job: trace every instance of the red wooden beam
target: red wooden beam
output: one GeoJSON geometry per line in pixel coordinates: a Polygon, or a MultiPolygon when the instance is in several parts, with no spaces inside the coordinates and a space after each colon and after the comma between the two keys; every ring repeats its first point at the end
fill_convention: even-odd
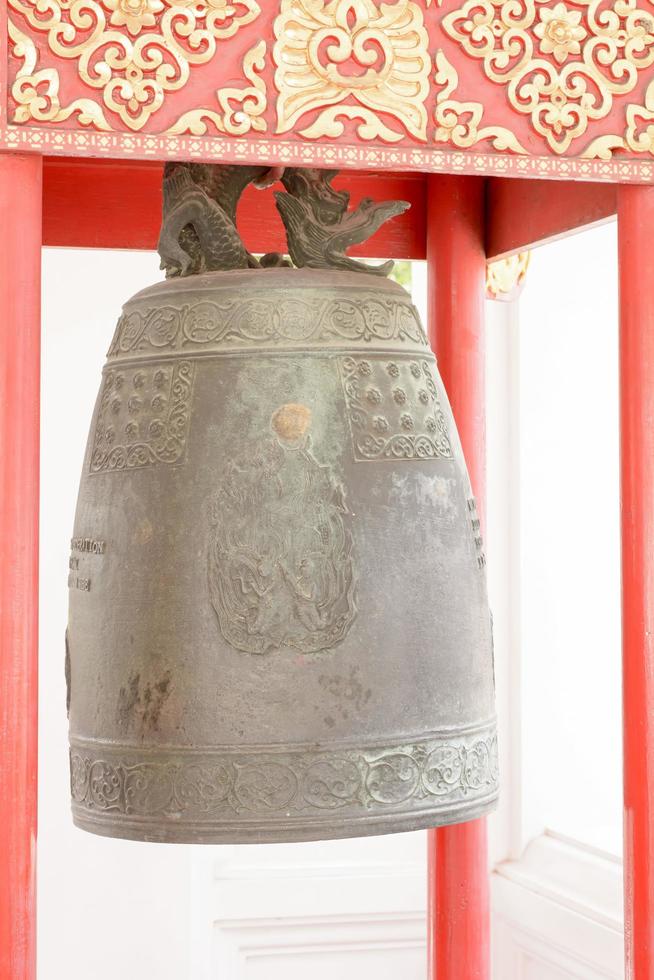
{"type": "Polygon", "coordinates": [[[654,301],[654,268],[651,237],[654,226],[654,187],[621,187],[618,192],[619,214],[621,446],[621,482],[623,645],[625,937],[626,980],[654,980],[654,301]]]}
{"type": "MultiPolygon", "coordinates": [[[[45,161],[44,173],[43,222],[44,244],[54,246],[151,250],[156,248],[161,219],[161,188],[163,165],[157,162],[110,161],[52,158],[45,161]]],[[[358,172],[342,174],[334,180],[334,187],[349,189],[353,205],[366,196],[379,200],[401,199],[411,202],[410,210],[388,222],[365,245],[352,248],[352,254],[376,258],[425,258],[425,177],[420,174],[375,174],[358,172]]],[[[274,203],[273,188],[263,191],[248,187],[239,206],[239,227],[248,248],[254,252],[285,251],[286,247],[282,225],[274,203]]]]}
{"type": "MultiPolygon", "coordinates": [[[[483,178],[441,175],[428,177],[427,259],[428,263],[428,332],[453,411],[473,487],[483,520],[485,489],[485,403],[484,316],[485,283],[484,224],[484,183],[483,178]]],[[[428,980],[488,980],[490,973],[490,941],[489,880],[487,862],[486,821],[482,819],[429,831],[428,980]]]]}
{"type": "Polygon", "coordinates": [[[37,155],[0,155],[0,220],[3,232],[0,253],[0,473],[0,824],[2,839],[0,850],[0,980],[36,980],[36,912],[37,706],[38,557],[41,210],[41,157],[37,155]]]}
{"type": "Polygon", "coordinates": [[[616,186],[609,184],[494,178],[487,181],[486,216],[486,251],[489,258],[500,258],[566,236],[581,227],[602,223],[617,212],[616,186]]]}

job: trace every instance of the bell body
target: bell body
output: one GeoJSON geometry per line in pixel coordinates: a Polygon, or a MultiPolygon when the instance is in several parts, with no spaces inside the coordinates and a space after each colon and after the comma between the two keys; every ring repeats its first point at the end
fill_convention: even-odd
{"type": "Polygon", "coordinates": [[[168,281],[143,290],[126,304],[108,355],[87,448],[71,547],[67,655],[73,812],[76,825],[95,833],[142,840],[219,843],[307,840],[403,831],[468,820],[491,810],[497,794],[492,643],[479,524],[450,408],[415,309],[399,285],[363,274],[277,269],[213,273],[168,281]]]}

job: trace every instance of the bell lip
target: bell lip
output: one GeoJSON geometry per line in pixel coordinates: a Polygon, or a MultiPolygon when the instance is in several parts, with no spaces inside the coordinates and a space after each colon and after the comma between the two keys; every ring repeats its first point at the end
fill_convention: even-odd
{"type": "MultiPolygon", "coordinates": [[[[91,768],[100,762],[105,779],[112,770],[133,772],[140,761],[152,770],[153,757],[140,746],[111,745],[70,734],[72,811],[75,826],[98,835],[144,841],[182,843],[245,843],[335,839],[410,831],[468,821],[492,810],[499,793],[499,781],[494,755],[496,724],[494,716],[489,721],[458,729],[424,732],[408,741],[409,735],[364,745],[332,745],[327,753],[320,745],[266,746],[232,747],[231,751],[186,747],[160,761],[167,776],[171,763],[177,776],[195,764],[228,766],[237,765],[243,754],[248,765],[283,764],[300,781],[316,762],[332,761],[345,753],[346,761],[359,767],[371,751],[376,762],[399,751],[410,758],[416,771],[415,789],[422,785],[423,769],[435,750],[477,751],[480,742],[485,746],[486,767],[480,779],[449,785],[445,794],[416,797],[414,792],[403,792],[401,799],[377,799],[368,788],[367,796],[356,798],[356,808],[346,799],[329,808],[320,806],[302,796],[305,805],[295,810],[286,799],[271,806],[249,807],[241,801],[229,799],[229,809],[217,812],[201,808],[185,809],[182,798],[168,812],[153,807],[151,798],[138,799],[138,794],[106,800],[89,796],[91,768]],[[81,763],[82,782],[77,784],[73,769],[81,763]]],[[[162,746],[158,746],[154,754],[159,757],[162,746]]]]}
{"type": "Polygon", "coordinates": [[[222,826],[193,825],[189,822],[176,825],[171,822],[155,824],[151,821],[142,821],[134,817],[123,817],[119,820],[92,816],[87,812],[79,814],[72,808],[73,822],[76,828],[98,836],[147,843],[212,845],[224,844],[294,843],[376,836],[412,832],[468,822],[490,814],[496,809],[500,791],[496,789],[486,797],[454,808],[425,810],[417,813],[393,814],[345,818],[339,826],[337,820],[298,822],[296,826],[285,827],[263,820],[259,823],[242,824],[225,822],[222,826]]]}
{"type": "Polygon", "coordinates": [[[349,290],[358,289],[369,291],[372,287],[377,292],[381,291],[401,295],[411,303],[411,296],[405,288],[394,280],[383,276],[361,272],[326,269],[272,267],[270,268],[225,270],[201,273],[192,276],[163,279],[141,289],[123,304],[123,309],[127,310],[135,303],[160,295],[170,296],[191,291],[195,293],[214,292],[222,287],[233,288],[240,282],[246,281],[248,290],[258,287],[264,292],[270,289],[270,278],[278,279],[287,286],[306,288],[326,288],[345,287],[349,290]]]}

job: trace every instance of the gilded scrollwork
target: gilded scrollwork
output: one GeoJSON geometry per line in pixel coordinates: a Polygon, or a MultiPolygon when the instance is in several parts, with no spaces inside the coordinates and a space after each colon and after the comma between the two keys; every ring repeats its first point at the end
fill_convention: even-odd
{"type": "Polygon", "coordinates": [[[635,103],[629,104],[626,109],[626,129],[623,136],[613,135],[602,135],[591,142],[582,155],[585,159],[598,159],[610,162],[616,152],[630,151],[633,153],[654,155],[654,82],[646,89],[644,103],[640,105],[635,103]]]}
{"type": "Polygon", "coordinates": [[[515,298],[525,281],[531,258],[531,251],[525,251],[497,260],[487,263],[486,278],[486,288],[488,297],[497,300],[506,300],[515,298]]]}
{"type": "Polygon", "coordinates": [[[379,139],[391,143],[400,142],[403,138],[403,133],[395,131],[388,126],[372,111],[362,106],[348,104],[331,106],[323,110],[314,123],[301,130],[300,134],[308,139],[319,139],[324,136],[332,138],[340,138],[345,131],[345,124],[343,118],[357,120],[356,133],[362,139],[368,141],[379,139]]]}
{"type": "Polygon", "coordinates": [[[427,138],[427,115],[425,103],[429,88],[430,57],[428,36],[421,7],[412,0],[398,0],[393,4],[378,4],[369,0],[282,0],[280,13],[275,22],[275,83],[277,90],[277,132],[282,133],[294,129],[304,115],[318,111],[317,117],[300,134],[310,139],[339,137],[345,128],[339,117],[359,120],[356,132],[363,140],[380,139],[391,143],[408,135],[423,141],[427,138]]]}
{"type": "Polygon", "coordinates": [[[654,154],[654,82],[652,82],[646,92],[644,105],[629,105],[627,109],[627,128],[625,136],[625,143],[627,148],[634,152],[654,154]]]}
{"type": "MultiPolygon", "coordinates": [[[[261,11],[257,0],[87,0],[9,0],[10,11],[21,16],[34,34],[44,34],[49,52],[57,58],[75,62],[80,81],[101,93],[102,107],[92,99],[83,100],[89,122],[96,124],[105,109],[116,114],[124,126],[135,132],[141,130],[161,107],[167,95],[181,89],[188,83],[192,67],[208,63],[214,56],[219,42],[233,37],[240,28],[253,22],[261,11]]],[[[18,91],[24,98],[22,115],[39,119],[42,109],[38,87],[25,84],[18,91]]],[[[225,97],[227,108],[222,104],[226,133],[246,124],[229,105],[229,89],[225,97]]],[[[47,69],[48,74],[39,76],[39,82],[50,86],[50,93],[57,97],[58,77],[55,69],[47,69]]],[[[248,78],[259,93],[250,73],[248,78]]],[[[246,116],[251,105],[242,108],[246,116]]],[[[53,117],[47,121],[61,121],[53,117]]]]}
{"type": "MultiPolygon", "coordinates": [[[[639,73],[654,65],[654,17],[634,0],[618,0],[610,8],[601,0],[573,0],[553,6],[545,0],[468,0],[465,4],[447,15],[443,21],[443,29],[470,57],[481,60],[487,80],[505,87],[510,106],[518,113],[529,116],[532,125],[555,154],[567,153],[574,141],[586,133],[591,122],[607,118],[612,109],[615,97],[631,94],[639,82],[639,73]]],[[[600,154],[610,152],[604,144],[596,150],[600,154]]]]}
{"type": "Polygon", "coordinates": [[[0,127],[0,141],[5,149],[40,148],[41,152],[144,153],[165,158],[203,158],[203,154],[268,163],[273,149],[286,166],[372,165],[405,166],[429,170],[467,167],[475,172],[651,181],[654,153],[654,0],[277,0],[268,8],[258,0],[7,0],[9,72],[4,127],[0,127]],[[190,98],[194,68],[205,94],[190,98]],[[218,80],[207,90],[208,64],[216,65],[218,80]],[[274,128],[274,141],[260,138],[274,128]]]}
{"type": "Polygon", "coordinates": [[[261,74],[265,64],[266,42],[261,40],[245,54],[243,61],[243,70],[245,77],[250,84],[243,87],[225,87],[217,90],[216,96],[219,107],[219,112],[208,108],[197,108],[187,111],[166,131],[171,135],[175,134],[190,133],[195,136],[205,135],[211,126],[218,132],[238,136],[244,135],[251,131],[262,132],[266,131],[266,124],[263,114],[267,107],[267,98],[266,87],[261,74]]]}
{"type": "Polygon", "coordinates": [[[459,85],[458,73],[442,51],[438,51],[435,60],[436,67],[435,80],[439,89],[436,99],[435,119],[436,123],[435,141],[454,145],[461,148],[469,148],[481,142],[489,141],[494,149],[501,151],[509,150],[516,153],[527,153],[516,137],[508,128],[500,126],[488,126],[480,127],[484,113],[484,107],[481,103],[470,101],[463,102],[452,98],[459,85]]]}
{"type": "Polygon", "coordinates": [[[63,107],[59,99],[60,82],[59,75],[55,68],[38,68],[38,53],[34,41],[9,20],[8,29],[10,50],[13,56],[20,64],[11,87],[11,94],[16,106],[13,113],[12,122],[21,124],[31,121],[42,123],[60,123],[75,115],[82,126],[90,125],[102,131],[109,131],[111,127],[105,118],[102,108],[91,99],[78,99],[63,107]]]}
{"type": "Polygon", "coordinates": [[[626,144],[623,137],[611,134],[605,134],[592,140],[581,155],[582,159],[588,159],[611,160],[613,153],[617,150],[622,150],[626,149],[626,144]]]}

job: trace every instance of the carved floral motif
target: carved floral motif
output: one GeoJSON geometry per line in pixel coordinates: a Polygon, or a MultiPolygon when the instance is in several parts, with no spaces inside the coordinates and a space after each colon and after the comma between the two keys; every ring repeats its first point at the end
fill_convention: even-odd
{"type": "Polygon", "coordinates": [[[630,105],[627,110],[627,128],[625,136],[626,147],[634,152],[647,152],[654,155],[654,82],[652,82],[646,92],[644,106],[630,105]]]}
{"type": "Polygon", "coordinates": [[[136,36],[145,28],[154,27],[156,22],[156,15],[163,10],[163,0],[104,0],[104,4],[111,12],[109,19],[110,24],[117,27],[125,26],[131,35],[136,36]]]}
{"type": "MultiPolygon", "coordinates": [[[[261,10],[256,0],[109,0],[9,0],[9,10],[22,16],[35,34],[44,34],[48,49],[55,57],[75,62],[80,80],[92,89],[100,90],[104,109],[117,114],[124,126],[133,131],[139,131],[161,107],[167,94],[180,90],[187,84],[193,66],[206,64],[215,56],[218,43],[234,36],[239,29],[255,20],[261,10]]],[[[27,86],[24,81],[17,91],[23,97],[20,123],[30,117],[58,122],[57,113],[45,117],[37,82],[30,98],[25,102],[27,86]],[[25,113],[36,102],[36,112],[25,113]]],[[[79,117],[83,125],[103,120],[103,111],[94,99],[80,100],[87,118],[79,117]]],[[[49,87],[50,99],[57,96],[59,82],[56,68],[41,69],[38,83],[49,87]]],[[[247,77],[259,92],[253,74],[260,51],[245,67],[247,77]]],[[[233,122],[233,115],[223,107],[224,115],[233,122]]],[[[235,133],[227,124],[224,131],[235,133]]]]}
{"type": "Polygon", "coordinates": [[[452,97],[458,88],[459,82],[458,74],[443,52],[439,51],[436,55],[436,67],[435,80],[439,88],[436,100],[435,118],[436,124],[435,141],[452,144],[461,148],[468,148],[488,140],[494,149],[502,151],[509,150],[519,154],[527,152],[515,136],[508,128],[500,126],[480,126],[484,113],[483,104],[471,101],[460,101],[452,97]]]}
{"type": "Polygon", "coordinates": [[[181,753],[169,761],[142,761],[136,748],[123,746],[107,749],[72,745],[70,757],[71,785],[74,811],[81,816],[106,813],[154,818],[195,819],[210,831],[213,820],[271,814],[292,816],[309,815],[318,819],[329,810],[352,816],[402,810],[409,800],[413,812],[450,808],[457,802],[469,806],[492,799],[498,789],[497,738],[490,731],[451,739],[432,737],[406,744],[327,752],[291,750],[272,753],[181,753]]]}
{"type": "Polygon", "coordinates": [[[397,357],[392,359],[346,357],[340,364],[342,380],[356,459],[360,461],[441,458],[451,458],[453,454],[446,423],[439,400],[433,375],[434,359],[397,357]]]}
{"type": "Polygon", "coordinates": [[[90,466],[90,473],[110,472],[125,469],[134,469],[159,463],[175,464],[183,459],[190,420],[190,406],[195,368],[188,360],[162,366],[146,365],[136,368],[114,370],[108,369],[104,376],[99,409],[94,432],[90,466]]]}
{"type": "Polygon", "coordinates": [[[547,8],[540,11],[540,22],[534,29],[534,33],[540,40],[540,49],[543,54],[547,55],[551,54],[559,64],[563,64],[570,55],[579,55],[581,51],[581,41],[589,34],[581,24],[581,11],[568,10],[564,3],[559,3],[552,9],[547,8]]]}
{"type": "Polygon", "coordinates": [[[263,132],[267,129],[263,114],[267,107],[267,98],[266,87],[261,74],[265,64],[266,42],[262,40],[255,44],[245,55],[243,61],[243,74],[250,84],[243,87],[226,87],[216,90],[216,96],[220,112],[207,108],[195,108],[183,113],[180,117],[167,131],[171,135],[175,134],[190,133],[195,136],[205,135],[212,125],[217,132],[240,136],[244,135],[251,131],[263,132]]]}
{"type": "Polygon", "coordinates": [[[35,42],[9,19],[8,26],[10,52],[20,64],[13,82],[11,91],[16,107],[13,117],[14,123],[25,123],[31,120],[42,123],[60,123],[76,115],[82,126],[91,125],[102,131],[107,131],[111,129],[102,109],[93,99],[78,99],[63,107],[59,97],[60,82],[58,72],[52,68],[38,68],[39,58],[35,42]]]}
{"type": "Polygon", "coordinates": [[[398,141],[407,134],[426,141],[427,113],[424,103],[429,89],[430,61],[428,35],[423,22],[423,13],[418,4],[409,0],[378,4],[370,0],[282,0],[280,13],[275,22],[275,44],[278,132],[288,132],[306,114],[318,111],[318,117],[300,134],[311,139],[341,136],[345,128],[339,117],[357,120],[357,134],[365,140],[378,138],[388,142],[398,141]],[[391,127],[380,114],[391,118],[400,128],[391,127]]]}
{"type": "Polygon", "coordinates": [[[574,141],[585,134],[591,121],[607,118],[613,107],[615,97],[632,93],[639,82],[639,73],[654,65],[654,19],[651,12],[638,6],[639,0],[618,0],[610,6],[603,0],[571,0],[551,7],[547,0],[468,0],[461,7],[445,16],[442,23],[447,34],[457,42],[468,56],[482,61],[485,75],[492,82],[504,86],[511,107],[519,113],[529,116],[534,129],[545,138],[550,149],[559,155],[565,153],[574,141]]]}
{"type": "Polygon", "coordinates": [[[227,158],[268,163],[278,150],[281,163],[302,166],[332,164],[472,172],[651,182],[654,153],[654,12],[651,0],[364,0],[276,0],[259,27],[260,0],[7,0],[10,68],[6,125],[0,128],[0,144],[4,149],[77,154],[145,154],[165,158],[227,158]],[[240,45],[243,82],[216,56],[215,65],[224,82],[204,105],[191,104],[182,96],[194,67],[206,64],[244,27],[251,43],[240,45]],[[278,138],[273,141],[239,139],[265,133],[269,93],[276,89],[278,138]],[[165,133],[151,131],[160,108],[174,97],[183,105],[165,133]],[[271,80],[265,42],[274,15],[276,81],[271,80]],[[480,62],[478,84],[461,69],[461,58],[480,62]],[[503,119],[497,119],[493,89],[506,101],[503,119]],[[509,110],[524,120],[520,130],[508,121],[509,110]],[[529,129],[542,138],[544,152],[539,155],[529,129]],[[347,128],[358,140],[337,142],[347,128]],[[306,138],[281,140],[286,132],[306,138]],[[459,46],[460,58],[453,55],[452,42],[459,46]]]}
{"type": "Polygon", "coordinates": [[[643,105],[632,103],[626,108],[626,117],[627,125],[623,136],[613,135],[606,135],[596,138],[582,155],[589,159],[610,160],[615,151],[626,150],[636,153],[647,153],[654,156],[654,81],[647,88],[643,105]]]}

